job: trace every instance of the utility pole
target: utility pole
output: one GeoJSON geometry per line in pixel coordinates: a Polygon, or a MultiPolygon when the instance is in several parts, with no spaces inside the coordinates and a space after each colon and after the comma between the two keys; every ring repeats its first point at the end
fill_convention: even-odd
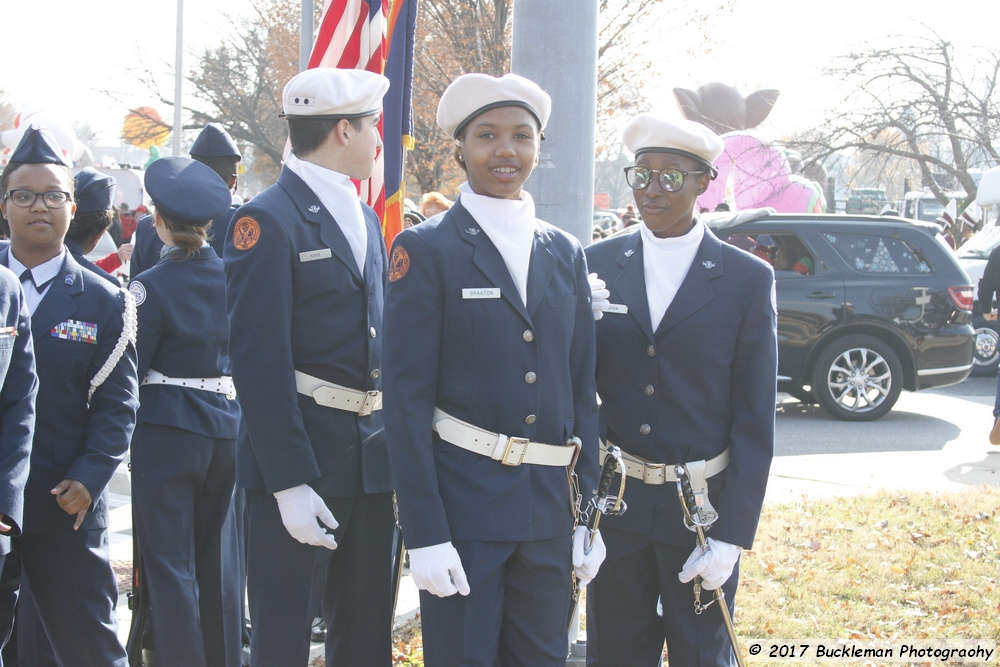
{"type": "Polygon", "coordinates": [[[307,70],[314,39],[314,0],[301,0],[301,9],[300,41],[299,58],[299,72],[307,70]]]}
{"type": "Polygon", "coordinates": [[[183,56],[183,0],[177,0],[176,40],[174,113],[172,151],[174,156],[180,156],[182,149],[182,116],[183,56]]]}
{"type": "Polygon", "coordinates": [[[512,71],[535,82],[552,96],[552,113],[541,145],[539,163],[525,187],[533,195],[538,217],[577,237],[586,246],[592,241],[597,75],[598,0],[573,0],[571,10],[566,3],[554,3],[549,0],[517,0],[513,10],[512,71]]]}

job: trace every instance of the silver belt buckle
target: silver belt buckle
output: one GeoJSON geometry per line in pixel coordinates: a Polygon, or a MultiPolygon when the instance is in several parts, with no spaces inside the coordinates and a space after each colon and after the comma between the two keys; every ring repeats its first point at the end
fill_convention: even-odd
{"type": "Polygon", "coordinates": [[[643,465],[643,483],[651,485],[661,485],[665,483],[665,468],[666,468],[665,464],[651,464],[647,463],[643,465]]]}
{"type": "Polygon", "coordinates": [[[377,390],[367,391],[358,412],[358,416],[363,417],[368,416],[373,413],[379,394],[377,390]]]}
{"type": "Polygon", "coordinates": [[[528,438],[509,437],[502,458],[501,456],[500,461],[503,465],[510,466],[518,466],[522,464],[529,442],[528,438]],[[514,453],[516,453],[516,461],[508,458],[514,453]],[[515,452],[514,445],[519,445],[519,451],[515,452]]]}

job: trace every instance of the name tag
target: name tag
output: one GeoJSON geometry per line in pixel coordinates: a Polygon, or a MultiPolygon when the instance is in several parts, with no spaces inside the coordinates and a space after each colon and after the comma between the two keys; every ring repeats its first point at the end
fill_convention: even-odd
{"type": "Polygon", "coordinates": [[[628,309],[627,305],[621,304],[610,304],[608,308],[604,312],[608,313],[623,314],[628,314],[628,309]]]}
{"type": "Polygon", "coordinates": [[[462,299],[497,299],[501,297],[501,292],[500,288],[466,288],[462,290],[462,299]]]}
{"type": "Polygon", "coordinates": [[[325,248],[316,250],[299,253],[300,262],[307,262],[324,259],[332,257],[332,251],[328,248],[325,248]]]}

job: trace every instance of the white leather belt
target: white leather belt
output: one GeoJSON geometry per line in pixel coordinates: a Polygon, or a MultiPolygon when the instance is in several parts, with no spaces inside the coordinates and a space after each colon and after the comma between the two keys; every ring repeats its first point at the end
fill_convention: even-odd
{"type": "Polygon", "coordinates": [[[186,387],[225,395],[227,399],[232,400],[236,398],[235,386],[231,377],[227,376],[212,378],[176,378],[168,377],[150,368],[140,385],[154,385],[159,384],[186,387]]]}
{"type": "MultiPolygon", "coordinates": [[[[677,478],[674,470],[675,464],[662,464],[649,462],[623,451],[622,458],[627,476],[651,485],[660,485],[670,482],[676,482],[677,478]]],[[[700,464],[704,464],[703,478],[707,479],[714,476],[723,471],[729,464],[729,448],[727,447],[721,454],[707,461],[698,461],[685,464],[688,468],[700,468],[700,464]]],[[[607,455],[607,444],[602,441],[600,447],[602,464],[607,455]]]]}
{"type": "Polygon", "coordinates": [[[530,441],[525,438],[513,437],[488,431],[453,417],[436,407],[431,425],[443,440],[466,450],[486,456],[508,466],[517,466],[523,463],[538,465],[565,467],[572,464],[577,454],[577,448],[570,446],[560,446],[530,441]]]}
{"type": "Polygon", "coordinates": [[[373,412],[382,409],[382,391],[365,391],[355,390],[331,383],[295,370],[296,386],[297,390],[300,394],[311,396],[319,405],[355,413],[359,416],[368,416],[373,412]]]}

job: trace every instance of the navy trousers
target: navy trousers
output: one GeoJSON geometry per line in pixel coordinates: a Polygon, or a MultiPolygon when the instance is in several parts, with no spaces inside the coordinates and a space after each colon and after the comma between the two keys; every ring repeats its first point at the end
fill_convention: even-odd
{"type": "MultiPolygon", "coordinates": [[[[587,588],[587,667],[650,667],[662,665],[663,644],[666,640],[670,664],[682,667],[731,667],[736,663],[722,616],[715,603],[698,616],[694,612],[693,583],[681,584],[677,576],[693,549],[661,544],[633,534],[602,527],[601,531],[607,550],[607,556],[597,576],[587,588]],[[663,617],[657,615],[657,598],[662,601],[663,617]]],[[[733,574],[722,588],[732,614],[738,579],[738,563],[733,574]]],[[[702,590],[701,602],[706,605],[714,599],[714,592],[702,590]]]]}
{"type": "MultiPolygon", "coordinates": [[[[389,667],[391,663],[392,602],[391,597],[391,548],[394,523],[391,492],[344,498],[323,498],[340,525],[334,533],[338,546],[326,562],[326,580],[322,601],[323,615],[327,625],[326,660],[327,667],[389,667]]],[[[305,545],[291,537],[282,523],[276,500],[267,492],[246,490],[249,513],[248,594],[252,627],[251,662],[252,667],[283,667],[306,664],[308,658],[311,626],[310,589],[320,547],[305,545]]]]}
{"type": "MultiPolygon", "coordinates": [[[[25,533],[12,541],[13,548],[6,558],[2,588],[7,590],[28,580],[39,619],[59,665],[66,667],[81,665],[97,665],[113,667],[127,667],[127,656],[117,636],[117,618],[114,610],[118,595],[115,577],[109,562],[109,543],[106,529],[65,532],[25,533]]],[[[39,644],[31,634],[42,630],[33,623],[20,629],[19,651],[33,651],[39,644]]],[[[13,616],[4,614],[1,621],[0,637],[9,637],[13,616]]],[[[21,618],[35,617],[33,613],[21,618]]]]}
{"type": "Polygon", "coordinates": [[[457,594],[444,598],[420,590],[422,626],[425,664],[430,667],[565,667],[568,650],[567,620],[569,616],[572,586],[572,540],[567,537],[519,543],[463,541],[458,540],[453,543],[460,556],[469,582],[470,593],[467,597],[457,594]]]}
{"type": "Polygon", "coordinates": [[[228,544],[236,540],[235,524],[224,534],[223,527],[231,512],[235,477],[235,440],[211,438],[176,427],[143,423],[137,426],[131,444],[132,489],[136,526],[150,596],[155,650],[160,667],[240,666],[241,643],[238,568],[223,565],[223,554],[236,551],[228,544]]]}

